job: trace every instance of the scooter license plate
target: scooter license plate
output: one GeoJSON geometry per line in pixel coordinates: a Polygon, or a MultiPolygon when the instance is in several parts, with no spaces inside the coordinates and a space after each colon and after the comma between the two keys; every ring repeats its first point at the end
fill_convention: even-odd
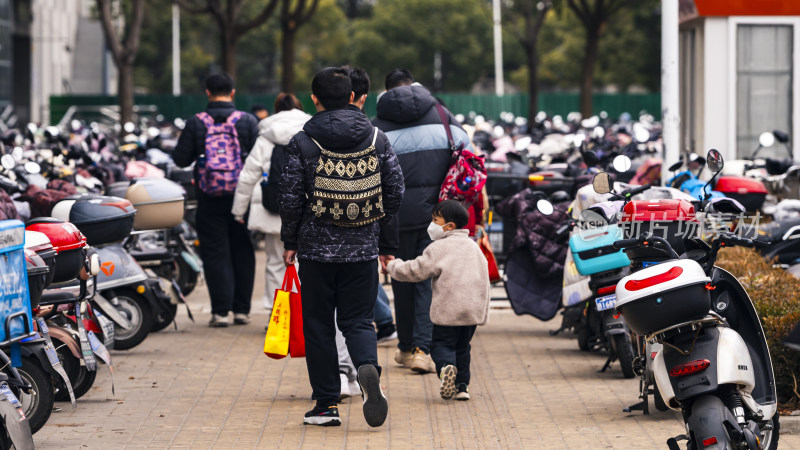
{"type": "Polygon", "coordinates": [[[7,385],[2,385],[4,386],[0,386],[0,395],[2,395],[6,397],[7,401],[13,405],[19,405],[20,403],[16,396],[14,394],[9,388],[7,385]]]}
{"type": "Polygon", "coordinates": [[[112,322],[100,313],[95,310],[95,314],[101,326],[105,340],[105,344],[108,348],[113,343],[115,336],[115,331],[113,322],[112,322]]]}
{"type": "Polygon", "coordinates": [[[60,360],[56,351],[51,344],[46,344],[44,348],[49,361],[53,366],[60,363],[60,360]]]}
{"type": "Polygon", "coordinates": [[[660,263],[657,262],[643,262],[642,265],[643,268],[646,268],[660,263]]]}
{"type": "Polygon", "coordinates": [[[597,311],[602,311],[614,308],[616,303],[616,294],[612,294],[603,297],[599,297],[595,299],[597,311]]]}

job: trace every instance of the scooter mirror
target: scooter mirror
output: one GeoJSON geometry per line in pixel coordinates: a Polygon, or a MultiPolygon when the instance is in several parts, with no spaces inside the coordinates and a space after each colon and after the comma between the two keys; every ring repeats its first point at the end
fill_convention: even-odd
{"type": "Polygon", "coordinates": [[[708,153],[706,158],[707,164],[710,170],[714,172],[719,172],[723,169],[724,165],[724,160],[720,152],[715,149],[711,149],[708,153]]]}
{"type": "Polygon", "coordinates": [[[775,142],[775,137],[773,133],[769,132],[764,132],[759,135],[759,136],[758,140],[761,147],[763,147],[767,148],[772,146],[775,142]]]}
{"type": "Polygon", "coordinates": [[[550,215],[554,212],[554,208],[552,204],[547,200],[543,199],[541,199],[537,201],[536,206],[537,210],[544,215],[550,215]]]}
{"type": "Polygon", "coordinates": [[[622,173],[627,172],[632,167],[632,162],[628,156],[622,155],[617,155],[612,162],[612,166],[617,172],[622,173]]]}
{"type": "Polygon", "coordinates": [[[601,194],[605,194],[611,192],[612,188],[612,181],[611,176],[605,172],[601,172],[596,174],[593,178],[592,184],[594,189],[596,193],[601,194]]]}
{"type": "Polygon", "coordinates": [[[19,161],[23,158],[24,154],[24,149],[21,147],[17,146],[12,149],[11,154],[13,158],[15,161],[19,161]]]}
{"type": "Polygon", "coordinates": [[[27,173],[32,174],[39,174],[41,170],[41,168],[39,164],[35,162],[31,161],[29,161],[24,164],[24,168],[27,173]]]}
{"type": "Polygon", "coordinates": [[[642,124],[638,122],[634,124],[633,129],[634,139],[639,143],[645,143],[649,141],[650,137],[650,133],[642,124]]]}
{"type": "Polygon", "coordinates": [[[12,155],[8,154],[6,154],[1,157],[0,158],[0,164],[4,169],[9,170],[13,170],[16,164],[16,162],[12,155]]]}
{"type": "Polygon", "coordinates": [[[672,172],[674,172],[678,170],[682,167],[683,163],[682,161],[679,161],[673,164],[674,165],[669,166],[668,170],[672,172]]]}

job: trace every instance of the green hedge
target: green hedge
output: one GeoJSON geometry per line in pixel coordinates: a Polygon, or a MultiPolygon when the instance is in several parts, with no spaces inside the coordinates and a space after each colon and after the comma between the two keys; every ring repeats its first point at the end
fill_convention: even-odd
{"type": "MultiPolygon", "coordinates": [[[[528,117],[528,94],[511,94],[500,97],[493,95],[478,95],[459,93],[442,93],[437,95],[454,114],[466,114],[473,111],[492,119],[497,118],[501,112],[507,111],[519,116],[528,117]]],[[[594,112],[606,111],[611,117],[616,117],[625,111],[635,115],[644,110],[660,118],[660,94],[594,94],[594,112]]],[[[135,99],[136,105],[155,105],[160,113],[170,120],[176,117],[187,117],[203,109],[207,102],[205,95],[188,94],[179,96],[165,95],[138,95],[135,99]]],[[[71,105],[88,106],[117,105],[117,99],[113,96],[87,95],[73,95],[69,96],[50,96],[51,123],[58,123],[71,105]]],[[[539,108],[551,115],[559,114],[563,116],[579,109],[579,95],[575,93],[540,93],[539,98],[539,108]]],[[[247,110],[254,104],[265,104],[271,111],[276,95],[238,94],[235,99],[237,105],[240,109],[247,110]]],[[[370,95],[366,105],[366,112],[371,118],[376,115],[376,95],[370,95]]],[[[315,111],[308,93],[298,95],[307,112],[315,111]]]]}
{"type": "Polygon", "coordinates": [[[739,247],[723,249],[720,253],[717,263],[721,267],[729,271],[739,279],[753,301],[760,317],[767,339],[775,373],[779,403],[796,409],[800,404],[800,398],[797,394],[797,387],[800,383],[800,352],[783,347],[782,342],[800,319],[800,303],[797,296],[800,291],[800,280],[785,271],[771,266],[766,260],[753,250],[739,247]]]}

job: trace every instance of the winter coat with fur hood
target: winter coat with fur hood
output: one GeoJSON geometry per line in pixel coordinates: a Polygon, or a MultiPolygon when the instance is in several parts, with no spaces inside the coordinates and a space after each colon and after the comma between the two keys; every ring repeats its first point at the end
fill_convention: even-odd
{"type": "MultiPolygon", "coordinates": [[[[280,234],[281,223],[279,215],[271,213],[262,206],[261,191],[259,184],[263,173],[270,173],[270,162],[275,145],[286,146],[295,134],[301,131],[304,124],[312,117],[301,110],[293,109],[271,115],[259,122],[259,135],[254,146],[246,160],[239,179],[234,197],[232,213],[237,220],[241,220],[250,206],[248,229],[262,232],[268,234],[280,234]]],[[[269,180],[270,183],[279,183],[281,180],[269,180]]]]}

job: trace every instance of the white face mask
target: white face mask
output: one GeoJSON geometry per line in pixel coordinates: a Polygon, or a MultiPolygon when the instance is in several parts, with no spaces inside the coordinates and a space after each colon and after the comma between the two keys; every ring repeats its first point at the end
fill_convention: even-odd
{"type": "Polygon", "coordinates": [[[432,240],[436,240],[440,238],[444,235],[445,231],[439,225],[432,221],[428,226],[427,231],[429,235],[432,240]]]}

